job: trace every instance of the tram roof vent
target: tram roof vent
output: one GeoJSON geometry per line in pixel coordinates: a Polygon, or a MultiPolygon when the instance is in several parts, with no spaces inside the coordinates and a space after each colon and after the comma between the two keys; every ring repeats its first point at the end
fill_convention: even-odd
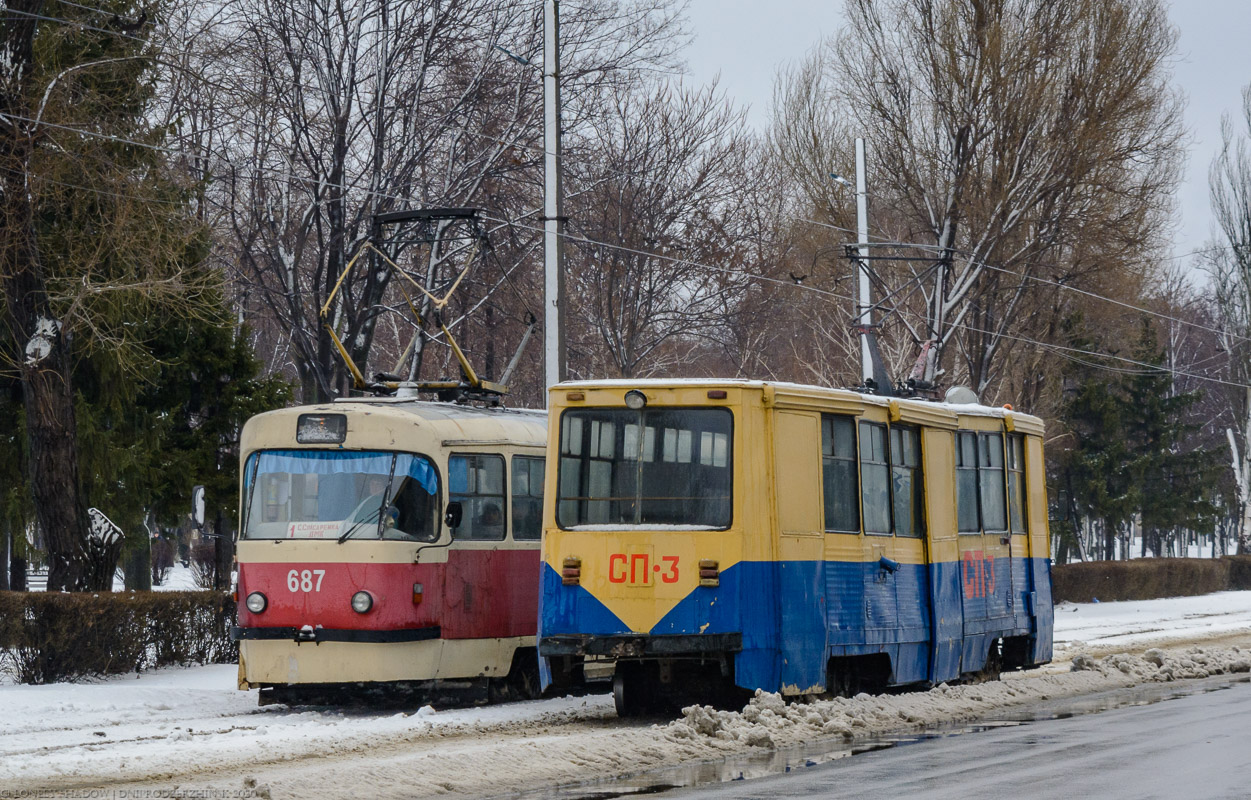
{"type": "Polygon", "coordinates": [[[979,400],[977,395],[972,389],[962,386],[953,386],[947,390],[944,396],[944,402],[951,404],[978,404],[979,400]]]}

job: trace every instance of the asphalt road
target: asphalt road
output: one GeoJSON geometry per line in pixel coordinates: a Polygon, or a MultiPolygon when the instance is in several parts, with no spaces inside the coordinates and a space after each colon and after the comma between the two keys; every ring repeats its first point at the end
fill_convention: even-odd
{"type": "Polygon", "coordinates": [[[1250,798],[1251,790],[1251,684],[1241,682],[1232,687],[1197,695],[1091,714],[922,740],[761,779],[663,793],[666,798],[729,798],[771,800],[786,798],[908,798],[912,800],[966,800],[989,797],[1014,798],[1176,799],[1250,798]]]}

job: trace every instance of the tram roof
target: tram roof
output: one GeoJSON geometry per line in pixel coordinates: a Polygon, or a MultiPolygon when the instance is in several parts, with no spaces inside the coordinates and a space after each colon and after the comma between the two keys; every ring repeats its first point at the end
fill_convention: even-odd
{"type": "MultiPolygon", "coordinates": [[[[295,406],[263,413],[253,417],[247,426],[257,433],[261,427],[272,431],[272,423],[304,414],[333,413],[362,413],[393,424],[421,424],[435,438],[462,444],[468,443],[508,442],[543,445],[546,440],[546,410],[488,408],[434,401],[424,401],[411,398],[371,397],[338,398],[330,403],[295,406]]],[[[283,428],[284,436],[294,437],[294,423],[287,434],[283,428]]],[[[263,437],[270,440],[272,434],[263,437]]]]}
{"type": "Polygon", "coordinates": [[[825,395],[834,398],[855,399],[864,404],[885,407],[896,401],[902,406],[919,409],[940,409],[960,415],[999,418],[1013,417],[1039,419],[1006,406],[991,406],[980,404],[958,404],[920,398],[894,397],[864,393],[853,389],[827,387],[789,382],[731,378],[703,378],[681,379],[648,378],[644,379],[617,379],[566,381],[552,387],[552,390],[585,389],[675,388],[690,387],[760,389],[770,387],[781,392],[825,395]]]}

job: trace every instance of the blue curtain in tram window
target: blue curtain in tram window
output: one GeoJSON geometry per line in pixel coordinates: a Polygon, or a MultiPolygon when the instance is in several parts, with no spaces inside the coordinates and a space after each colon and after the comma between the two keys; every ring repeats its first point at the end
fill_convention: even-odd
{"type": "Polygon", "coordinates": [[[429,495],[436,495],[438,491],[438,480],[436,471],[427,459],[409,454],[398,453],[395,472],[397,477],[406,474],[420,485],[429,495]]]}
{"type": "Polygon", "coordinates": [[[467,494],[469,490],[469,459],[463,456],[454,456],[449,459],[449,494],[467,494]]]}
{"type": "Polygon", "coordinates": [[[385,477],[390,474],[393,455],[389,453],[349,451],[293,450],[270,450],[261,453],[258,473],[315,474],[319,475],[350,474],[371,474],[385,477]]]}

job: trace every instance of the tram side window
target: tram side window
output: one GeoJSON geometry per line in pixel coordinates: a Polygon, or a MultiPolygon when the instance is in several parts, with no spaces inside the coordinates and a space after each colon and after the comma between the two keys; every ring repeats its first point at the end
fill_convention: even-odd
{"type": "Polygon", "coordinates": [[[860,528],[859,517],[857,459],[854,419],[823,414],[822,419],[822,475],[824,510],[824,526],[827,531],[858,533],[860,528]]]}
{"type": "Polygon", "coordinates": [[[1004,448],[1002,435],[997,433],[981,433],[979,437],[978,472],[983,531],[1007,531],[1007,520],[1005,490],[1004,448]]]}
{"type": "Polygon", "coordinates": [[[462,522],[453,532],[454,538],[462,540],[503,540],[505,531],[504,516],[505,499],[504,488],[505,459],[500,455],[477,454],[451,455],[449,462],[449,500],[462,504],[462,522]]]}
{"type": "Polygon", "coordinates": [[[891,513],[890,480],[887,446],[887,430],[885,426],[866,422],[860,422],[860,457],[864,529],[866,533],[891,535],[891,513]]]}
{"type": "Polygon", "coordinates": [[[979,533],[981,529],[979,521],[977,455],[977,434],[970,432],[958,432],[957,437],[956,463],[957,512],[958,522],[958,532],[963,533],[979,533]]]}
{"type": "Polygon", "coordinates": [[[1012,533],[1026,533],[1024,482],[1024,437],[1019,434],[1012,434],[1008,436],[1007,460],[1009,501],[1009,511],[1010,529],[1012,533]]]}
{"type": "Polygon", "coordinates": [[[918,430],[911,428],[892,426],[890,430],[891,450],[890,454],[895,531],[896,535],[914,537],[924,536],[923,487],[920,472],[920,438],[918,430]]]}
{"type": "Polygon", "coordinates": [[[514,540],[537,540],[541,538],[541,520],[545,465],[544,458],[524,456],[514,456],[512,462],[512,520],[514,540]]]}

